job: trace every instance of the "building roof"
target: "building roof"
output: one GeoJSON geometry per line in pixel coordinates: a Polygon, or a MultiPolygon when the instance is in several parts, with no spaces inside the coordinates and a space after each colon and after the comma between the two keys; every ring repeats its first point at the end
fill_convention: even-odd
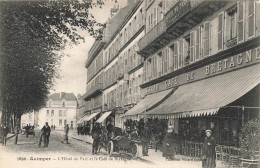
{"type": "Polygon", "coordinates": [[[64,99],[67,101],[75,101],[77,100],[75,95],[73,94],[75,93],[70,93],[62,92],[60,93],[55,93],[49,96],[49,100],[50,99],[54,101],[60,101],[64,99]]]}

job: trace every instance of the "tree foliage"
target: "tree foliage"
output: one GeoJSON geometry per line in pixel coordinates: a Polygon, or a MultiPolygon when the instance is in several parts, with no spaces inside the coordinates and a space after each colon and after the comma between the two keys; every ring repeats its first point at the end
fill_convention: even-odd
{"type": "Polygon", "coordinates": [[[78,33],[79,29],[88,31],[89,34],[95,38],[102,38],[102,30],[106,24],[98,23],[93,16],[88,10],[96,6],[100,7],[104,4],[102,0],[97,0],[95,4],[90,0],[86,0],[52,1],[45,1],[4,1],[0,2],[0,59],[0,79],[1,83],[0,92],[0,109],[3,113],[2,121],[9,122],[13,122],[23,114],[41,108],[45,103],[49,90],[53,85],[56,77],[58,76],[57,69],[62,56],[59,51],[62,51],[67,44],[77,44],[85,39],[78,33]]]}

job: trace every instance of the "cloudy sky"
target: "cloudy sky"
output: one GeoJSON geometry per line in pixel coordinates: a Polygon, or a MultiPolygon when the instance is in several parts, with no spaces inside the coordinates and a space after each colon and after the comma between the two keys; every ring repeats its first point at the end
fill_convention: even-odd
{"type": "MultiPolygon", "coordinates": [[[[94,42],[94,39],[87,34],[87,32],[81,32],[84,34],[85,38],[85,43],[83,43],[79,45],[72,48],[68,47],[64,52],[64,53],[69,56],[64,57],[60,67],[61,73],[60,71],[61,79],[57,79],[56,85],[51,91],[51,93],[60,92],[72,92],[77,96],[79,92],[82,96],[86,91],[86,87],[87,73],[85,66],[85,63],[87,59],[88,55],[88,52],[94,42]]],[[[98,22],[104,23],[108,18],[110,15],[109,11],[113,6],[118,4],[122,7],[126,5],[126,0],[119,0],[117,4],[116,4],[111,0],[105,0],[105,6],[102,7],[102,9],[98,8],[95,8],[91,11],[96,18],[98,22]]]]}

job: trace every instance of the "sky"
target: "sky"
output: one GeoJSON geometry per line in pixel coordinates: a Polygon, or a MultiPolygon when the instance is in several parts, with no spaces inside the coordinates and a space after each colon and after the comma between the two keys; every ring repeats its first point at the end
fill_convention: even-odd
{"type": "MultiPolygon", "coordinates": [[[[64,54],[68,56],[63,58],[61,63],[60,70],[60,74],[61,78],[60,79],[56,79],[56,84],[50,92],[52,93],[63,92],[74,93],[76,97],[79,94],[83,95],[86,91],[87,71],[85,67],[85,63],[88,57],[88,52],[94,42],[94,38],[88,35],[87,32],[82,32],[85,38],[85,43],[81,43],[81,44],[72,48],[68,47],[64,50],[64,54]]],[[[93,8],[92,12],[98,22],[105,23],[108,18],[110,15],[110,10],[113,6],[118,4],[122,7],[126,5],[127,0],[119,0],[117,4],[114,1],[110,0],[105,0],[105,5],[101,8],[103,9],[97,8],[93,8]]]]}

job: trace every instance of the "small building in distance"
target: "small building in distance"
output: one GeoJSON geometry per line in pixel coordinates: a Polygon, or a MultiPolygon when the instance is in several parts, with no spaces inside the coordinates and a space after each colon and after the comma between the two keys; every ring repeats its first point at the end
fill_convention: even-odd
{"type": "Polygon", "coordinates": [[[51,127],[57,129],[63,129],[65,125],[65,124],[69,124],[69,128],[71,129],[75,129],[76,127],[76,120],[77,104],[77,100],[76,96],[72,93],[60,92],[62,93],[55,93],[49,96],[49,98],[47,102],[46,103],[46,107],[42,108],[39,112],[39,121],[38,123],[40,128],[44,126],[45,122],[48,122],[51,127]]]}
{"type": "Polygon", "coordinates": [[[24,128],[27,124],[35,127],[35,129],[38,125],[38,115],[39,113],[35,111],[32,112],[24,114],[21,116],[21,120],[20,124],[21,128],[24,128]]]}

